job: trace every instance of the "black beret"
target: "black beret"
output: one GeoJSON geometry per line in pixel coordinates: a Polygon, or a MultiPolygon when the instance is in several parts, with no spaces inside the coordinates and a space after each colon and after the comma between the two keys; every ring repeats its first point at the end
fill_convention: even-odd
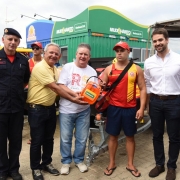
{"type": "Polygon", "coordinates": [[[4,31],[4,35],[13,35],[19,37],[17,38],[22,38],[18,31],[14,30],[16,29],[10,28],[5,28],[4,31]]]}

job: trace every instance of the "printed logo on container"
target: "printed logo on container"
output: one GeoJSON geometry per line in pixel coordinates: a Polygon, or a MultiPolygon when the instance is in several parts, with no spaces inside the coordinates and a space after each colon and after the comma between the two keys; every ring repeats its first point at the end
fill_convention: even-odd
{"type": "Polygon", "coordinates": [[[126,29],[122,29],[118,27],[119,28],[110,27],[110,32],[112,32],[117,33],[121,35],[125,35],[130,36],[131,35],[131,31],[126,29]]]}
{"type": "Polygon", "coordinates": [[[28,30],[28,32],[27,43],[29,41],[33,41],[37,39],[36,37],[35,30],[35,29],[33,25],[31,25],[28,30]]]}
{"type": "Polygon", "coordinates": [[[74,27],[70,26],[72,27],[64,27],[60,29],[59,28],[56,32],[56,34],[61,34],[70,33],[74,32],[74,27]]]}
{"type": "Polygon", "coordinates": [[[96,96],[97,95],[93,92],[87,89],[84,93],[84,96],[91,100],[93,100],[96,96]]]}

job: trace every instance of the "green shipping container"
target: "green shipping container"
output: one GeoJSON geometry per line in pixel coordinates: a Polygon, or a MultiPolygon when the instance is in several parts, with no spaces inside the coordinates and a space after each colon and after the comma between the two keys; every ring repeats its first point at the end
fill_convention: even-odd
{"type": "Polygon", "coordinates": [[[52,33],[51,41],[56,43],[60,45],[62,49],[62,57],[59,64],[63,64],[67,62],[72,62],[75,58],[76,51],[77,47],[80,43],[89,43],[92,49],[91,54],[91,63],[93,63],[93,67],[96,67],[105,62],[113,59],[115,55],[112,49],[115,44],[120,41],[126,41],[130,46],[132,51],[130,56],[133,58],[138,58],[135,56],[138,56],[140,62],[142,62],[148,57],[145,57],[145,49],[150,47],[150,43],[148,37],[148,26],[142,25],[135,22],[126,17],[117,11],[113,9],[107,7],[101,6],[91,6],[75,17],[64,21],[55,22],[52,33]]]}

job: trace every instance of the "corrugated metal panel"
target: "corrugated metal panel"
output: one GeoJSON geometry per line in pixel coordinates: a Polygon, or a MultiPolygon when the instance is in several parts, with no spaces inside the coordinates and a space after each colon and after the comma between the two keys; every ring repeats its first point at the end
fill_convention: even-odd
{"type": "MultiPolygon", "coordinates": [[[[103,35],[105,36],[90,36],[90,42],[89,40],[92,50],[92,56],[90,57],[94,58],[111,57],[113,57],[115,55],[113,49],[114,45],[121,40],[117,38],[111,38],[107,36],[103,35]]],[[[127,40],[126,42],[128,43],[131,48],[135,48],[133,47],[140,48],[146,48],[147,44],[147,42],[137,41],[133,41],[127,40]]]]}
{"type": "MultiPolygon", "coordinates": [[[[110,38],[110,37],[105,35],[103,36],[97,36],[89,35],[89,33],[80,33],[82,34],[68,36],[52,39],[52,42],[56,43],[61,47],[66,47],[68,48],[68,52],[67,56],[68,58],[68,62],[72,62],[74,58],[75,60],[76,52],[77,48],[80,43],[89,43],[91,47],[91,58],[101,58],[114,57],[115,55],[114,51],[112,50],[115,44],[121,40],[118,38],[110,38]]],[[[127,40],[129,41],[125,41],[130,45],[131,48],[146,48],[147,44],[146,42],[137,41],[133,41],[127,40]]],[[[46,44],[50,43],[50,40],[46,40],[48,41],[43,41],[41,42],[43,46],[44,48],[46,44]]],[[[29,43],[28,42],[27,47],[31,47],[31,44],[33,43],[29,43]]]]}
{"type": "Polygon", "coordinates": [[[56,39],[51,41],[59,45],[60,46],[67,46],[68,42],[67,44],[68,40],[69,39],[64,39],[66,38],[62,39],[56,39]]]}
{"type": "Polygon", "coordinates": [[[47,41],[43,41],[41,42],[43,47],[43,48],[52,41],[49,40],[47,41]]]}
{"type": "Polygon", "coordinates": [[[127,42],[131,48],[146,48],[147,44],[147,42],[137,41],[132,41],[131,40],[127,41],[127,42]]]}
{"type": "Polygon", "coordinates": [[[92,50],[92,56],[90,57],[94,58],[105,57],[110,57],[114,56],[114,53],[112,49],[115,43],[119,42],[118,41],[117,39],[105,37],[95,36],[91,36],[90,39],[90,43],[92,50]]]}
{"type": "Polygon", "coordinates": [[[76,52],[77,48],[80,43],[88,43],[89,41],[88,37],[88,33],[84,33],[76,35],[75,35],[58,38],[51,40],[56,43],[61,47],[67,46],[68,48],[68,62],[72,62],[73,60],[74,58],[75,60],[76,52]]]}

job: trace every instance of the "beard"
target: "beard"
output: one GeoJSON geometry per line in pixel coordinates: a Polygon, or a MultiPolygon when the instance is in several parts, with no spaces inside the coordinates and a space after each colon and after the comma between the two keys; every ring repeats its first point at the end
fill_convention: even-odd
{"type": "Polygon", "coordinates": [[[162,45],[155,47],[156,51],[160,53],[164,52],[167,48],[167,46],[165,45],[162,45]]]}

